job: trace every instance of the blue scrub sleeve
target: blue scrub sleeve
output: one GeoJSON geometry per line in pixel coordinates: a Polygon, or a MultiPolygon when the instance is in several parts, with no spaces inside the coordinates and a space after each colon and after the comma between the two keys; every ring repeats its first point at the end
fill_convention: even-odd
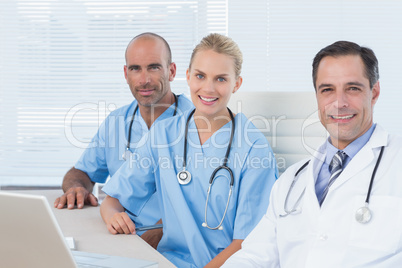
{"type": "Polygon", "coordinates": [[[152,156],[148,147],[148,141],[146,146],[142,146],[135,151],[131,156],[129,161],[126,161],[114,175],[109,180],[102,189],[106,194],[119,200],[120,204],[127,210],[136,216],[140,215],[141,211],[156,190],[154,171],[156,166],[152,156]]]}
{"type": "Polygon", "coordinates": [[[75,168],[80,170],[86,173],[93,182],[104,183],[109,175],[109,173],[106,161],[105,142],[105,125],[107,124],[108,118],[106,119],[99,128],[96,134],[92,139],[88,147],[83,153],[80,158],[75,165],[75,168]]]}
{"type": "Polygon", "coordinates": [[[248,156],[245,160],[244,165],[242,169],[240,185],[238,197],[238,204],[235,221],[233,239],[245,239],[247,235],[251,232],[261,219],[267,210],[271,189],[278,176],[278,172],[275,158],[271,148],[258,148],[257,144],[260,145],[266,142],[260,140],[251,147],[248,156]]]}

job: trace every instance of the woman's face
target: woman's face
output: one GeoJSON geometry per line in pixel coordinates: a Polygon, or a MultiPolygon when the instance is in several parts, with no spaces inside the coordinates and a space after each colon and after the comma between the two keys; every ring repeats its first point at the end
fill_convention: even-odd
{"type": "Polygon", "coordinates": [[[196,108],[197,116],[204,116],[208,119],[213,119],[217,120],[219,116],[227,116],[228,112],[226,107],[232,93],[236,92],[241,85],[242,81],[241,77],[236,78],[233,58],[227,55],[218,53],[212,50],[200,50],[194,57],[191,65],[191,69],[188,69],[186,73],[188,86],[189,84],[192,101],[196,108]]]}

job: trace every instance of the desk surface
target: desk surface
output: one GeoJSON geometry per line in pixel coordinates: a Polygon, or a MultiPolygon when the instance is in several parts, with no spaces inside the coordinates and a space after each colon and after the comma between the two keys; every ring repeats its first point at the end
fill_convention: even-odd
{"type": "Polygon", "coordinates": [[[146,260],[155,261],[159,263],[159,268],[176,267],[157,251],[136,235],[113,235],[109,233],[100,215],[99,207],[94,207],[86,206],[82,209],[76,209],[72,210],[62,209],[61,210],[54,208],[53,203],[56,198],[62,194],[62,190],[43,190],[39,191],[17,191],[23,193],[41,195],[46,196],[51,207],[63,232],[64,236],[74,238],[76,249],[82,251],[112,255],[127,257],[131,257],[146,260]]]}

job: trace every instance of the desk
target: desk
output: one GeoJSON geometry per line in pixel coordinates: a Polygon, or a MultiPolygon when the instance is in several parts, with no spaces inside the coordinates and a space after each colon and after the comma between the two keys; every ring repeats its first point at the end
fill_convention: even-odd
{"type": "Polygon", "coordinates": [[[76,250],[104,254],[113,255],[126,257],[130,257],[158,262],[160,268],[169,268],[176,267],[157,251],[136,235],[113,235],[109,233],[100,215],[99,207],[86,206],[82,209],[77,209],[71,210],[54,208],[54,200],[62,194],[62,190],[47,190],[33,191],[30,190],[26,191],[13,191],[28,194],[43,195],[47,198],[65,237],[73,237],[75,241],[76,250]]]}

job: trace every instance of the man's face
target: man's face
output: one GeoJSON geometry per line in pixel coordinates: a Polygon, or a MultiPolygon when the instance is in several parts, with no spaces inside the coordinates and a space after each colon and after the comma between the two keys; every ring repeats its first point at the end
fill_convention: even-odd
{"type": "Polygon", "coordinates": [[[141,105],[149,107],[159,103],[162,99],[170,90],[170,81],[173,81],[176,73],[176,67],[174,63],[168,64],[167,54],[168,54],[167,50],[163,42],[157,38],[147,37],[140,37],[129,44],[126,54],[126,64],[124,68],[125,77],[128,84],[133,95],[139,103],[141,105]]]}
{"type": "Polygon", "coordinates": [[[365,70],[363,62],[359,55],[349,55],[347,56],[334,57],[328,56],[323,58],[320,63],[317,71],[316,88],[316,95],[318,104],[319,114],[321,122],[330,134],[332,144],[339,149],[343,149],[353,141],[362,135],[371,127],[373,119],[373,108],[379,96],[380,90],[379,81],[370,89],[369,81],[365,74],[365,70]]]}

